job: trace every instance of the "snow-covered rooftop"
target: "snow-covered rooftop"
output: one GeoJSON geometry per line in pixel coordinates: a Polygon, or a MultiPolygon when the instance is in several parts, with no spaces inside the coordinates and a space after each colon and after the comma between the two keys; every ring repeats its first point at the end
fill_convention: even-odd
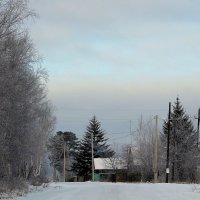
{"type": "Polygon", "coordinates": [[[103,170],[107,169],[105,170],[118,169],[126,169],[127,167],[127,165],[124,159],[120,158],[94,158],[94,162],[95,170],[103,170]]]}

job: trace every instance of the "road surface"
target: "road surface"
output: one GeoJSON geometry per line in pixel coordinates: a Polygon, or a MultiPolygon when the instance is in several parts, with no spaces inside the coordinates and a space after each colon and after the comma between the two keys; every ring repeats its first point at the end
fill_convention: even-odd
{"type": "Polygon", "coordinates": [[[135,184],[129,183],[131,184],[121,183],[98,183],[87,182],[83,183],[51,183],[48,188],[47,188],[42,191],[38,191],[30,193],[27,196],[18,198],[18,200],[200,200],[200,185],[177,184],[152,184],[148,183],[146,184],[141,183],[135,184]]]}

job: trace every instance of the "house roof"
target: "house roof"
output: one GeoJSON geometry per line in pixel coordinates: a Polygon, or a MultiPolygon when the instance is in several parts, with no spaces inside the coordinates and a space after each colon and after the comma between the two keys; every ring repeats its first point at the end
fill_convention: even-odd
{"type": "Polygon", "coordinates": [[[105,170],[120,169],[127,169],[127,164],[125,160],[121,158],[94,158],[94,162],[95,170],[105,170]]]}

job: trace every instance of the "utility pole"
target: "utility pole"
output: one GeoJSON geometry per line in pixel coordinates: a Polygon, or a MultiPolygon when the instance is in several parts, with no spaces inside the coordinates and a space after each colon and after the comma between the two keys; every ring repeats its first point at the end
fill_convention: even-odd
{"type": "Polygon", "coordinates": [[[66,161],[65,148],[66,150],[65,144],[65,140],[64,142],[64,162],[63,171],[63,175],[64,177],[63,178],[65,183],[66,170],[65,172],[66,166],[66,161]]]}
{"type": "Polygon", "coordinates": [[[199,107],[198,114],[198,118],[196,119],[198,119],[197,132],[197,149],[199,146],[199,132],[200,118],[200,109],[199,107]]]}
{"type": "Polygon", "coordinates": [[[132,121],[130,119],[130,129],[131,141],[131,148],[133,144],[133,140],[132,129],[132,121]]]}
{"type": "Polygon", "coordinates": [[[91,148],[92,156],[91,154],[92,158],[92,181],[94,181],[94,151],[93,147],[94,149],[93,140],[93,133],[91,133],[91,148]]]}
{"type": "Polygon", "coordinates": [[[156,115],[155,118],[156,122],[155,131],[155,138],[154,153],[154,183],[157,183],[158,173],[158,115],[156,115]]]}
{"type": "Polygon", "coordinates": [[[169,150],[170,136],[170,130],[171,126],[170,128],[171,113],[171,102],[169,102],[169,107],[168,122],[168,130],[167,145],[167,153],[166,168],[166,183],[170,182],[169,181],[169,171],[170,173],[169,168],[169,150]]]}

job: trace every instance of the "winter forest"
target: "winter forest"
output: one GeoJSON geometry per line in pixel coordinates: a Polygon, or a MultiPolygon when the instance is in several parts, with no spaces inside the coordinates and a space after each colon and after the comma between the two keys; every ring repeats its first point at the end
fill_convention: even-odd
{"type": "Polygon", "coordinates": [[[35,13],[28,8],[27,1],[21,0],[10,0],[6,1],[0,1],[0,94],[1,98],[0,107],[0,124],[1,128],[0,135],[0,192],[7,188],[11,189],[17,189],[14,187],[25,187],[24,180],[30,180],[42,174],[46,160],[46,143],[51,132],[52,132],[55,120],[52,111],[52,106],[47,97],[47,92],[46,83],[48,79],[48,75],[45,69],[40,66],[41,63],[40,58],[34,46],[24,25],[26,21],[35,17],[35,13]]]}
{"type": "Polygon", "coordinates": [[[54,111],[54,107],[48,97],[48,91],[47,84],[49,79],[48,72],[42,65],[42,59],[35,47],[29,35],[29,31],[26,27],[27,22],[37,18],[37,14],[29,8],[28,0],[2,0],[0,6],[0,119],[0,193],[16,190],[25,190],[30,185],[38,186],[44,183],[52,182],[80,182],[91,181],[114,182],[125,182],[188,183],[200,183],[200,162],[199,127],[200,115],[195,118],[190,116],[185,109],[181,98],[174,97],[174,101],[170,107],[165,119],[160,119],[159,116],[153,116],[149,121],[142,117],[138,118],[138,124],[134,132],[130,132],[132,139],[125,144],[121,145],[117,149],[110,139],[109,133],[103,127],[97,115],[94,114],[89,120],[85,119],[88,123],[84,132],[80,135],[68,130],[55,131],[56,117],[54,111]],[[106,168],[97,168],[98,161],[104,161],[106,168]]]}

